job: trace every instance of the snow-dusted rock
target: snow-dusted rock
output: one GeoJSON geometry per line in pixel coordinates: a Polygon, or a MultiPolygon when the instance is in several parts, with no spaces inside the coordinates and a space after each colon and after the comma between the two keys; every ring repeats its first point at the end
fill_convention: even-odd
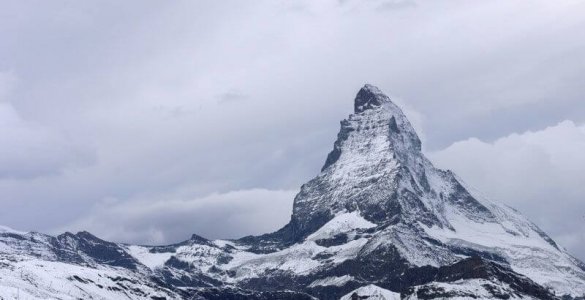
{"type": "Polygon", "coordinates": [[[540,298],[523,295],[518,295],[514,290],[505,284],[496,284],[484,279],[469,279],[467,280],[460,280],[453,282],[435,282],[415,287],[412,291],[412,293],[405,296],[404,300],[435,299],[472,300],[470,299],[501,299],[504,297],[509,297],[506,299],[515,299],[536,300],[540,298]]]}

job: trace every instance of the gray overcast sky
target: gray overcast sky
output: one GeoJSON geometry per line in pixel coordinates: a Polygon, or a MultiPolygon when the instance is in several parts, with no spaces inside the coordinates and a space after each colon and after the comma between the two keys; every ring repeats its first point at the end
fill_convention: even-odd
{"type": "Polygon", "coordinates": [[[339,122],[351,112],[354,93],[366,82],[379,86],[404,108],[423,138],[427,154],[438,166],[455,170],[463,179],[489,196],[519,209],[578,257],[585,259],[585,62],[585,2],[564,0],[424,1],[404,0],[272,1],[0,1],[0,224],[19,229],[55,233],[85,229],[110,240],[141,243],[168,243],[185,239],[193,232],[210,238],[230,238],[274,230],[288,221],[294,196],[301,184],[317,174],[337,134],[339,122]]]}

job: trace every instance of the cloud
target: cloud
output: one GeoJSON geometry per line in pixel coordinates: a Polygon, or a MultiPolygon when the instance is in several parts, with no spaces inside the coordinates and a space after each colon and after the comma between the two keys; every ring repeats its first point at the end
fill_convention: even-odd
{"type": "MultiPolygon", "coordinates": [[[[379,10],[382,3],[411,3],[407,1],[317,1],[193,1],[185,2],[129,1],[71,2],[58,0],[52,3],[16,1],[3,5],[0,15],[0,69],[9,70],[0,81],[0,103],[4,127],[1,132],[0,166],[1,224],[25,230],[37,230],[56,233],[81,218],[100,212],[95,205],[107,199],[116,199],[116,206],[131,211],[134,207],[122,205],[156,197],[161,203],[183,187],[190,186],[189,200],[197,201],[210,195],[242,190],[293,190],[317,174],[339,131],[339,121],[351,112],[354,94],[365,82],[377,85],[400,103],[424,138],[427,151],[437,151],[474,135],[486,144],[514,132],[533,130],[568,119],[585,123],[584,82],[585,48],[585,3],[573,1],[520,0],[468,1],[419,1],[405,9],[379,10]]],[[[155,230],[167,233],[172,226],[160,221],[155,230]]],[[[189,222],[183,231],[197,232],[189,222]]],[[[220,210],[214,212],[216,219],[225,217],[220,210]]],[[[144,241],[157,240],[143,232],[144,241]]]]}
{"type": "Polygon", "coordinates": [[[41,125],[23,120],[9,100],[9,96],[16,83],[16,75],[9,73],[0,73],[0,146],[0,179],[33,179],[40,176],[55,175],[61,172],[66,168],[89,164],[94,159],[90,150],[86,147],[69,140],[59,132],[53,131],[41,125]]]}
{"type": "Polygon", "coordinates": [[[10,93],[13,89],[16,84],[17,80],[16,76],[11,72],[0,72],[0,102],[5,101],[10,93]]]}
{"type": "Polygon", "coordinates": [[[379,4],[378,9],[381,11],[394,10],[398,9],[402,9],[416,7],[417,5],[416,1],[410,0],[391,0],[387,1],[383,1],[379,4]]]}
{"type": "Polygon", "coordinates": [[[585,233],[583,229],[585,225],[585,189],[583,183],[583,172],[585,165],[585,125],[578,125],[571,121],[564,121],[556,125],[537,131],[529,131],[500,138],[492,142],[485,142],[476,138],[472,138],[455,143],[441,151],[428,153],[432,160],[440,167],[452,169],[467,182],[492,198],[505,203],[521,211],[572,253],[584,260],[585,246],[585,233]]]}
{"type": "Polygon", "coordinates": [[[223,93],[218,96],[218,104],[224,104],[236,102],[246,100],[248,97],[244,94],[241,93],[237,91],[229,91],[224,93],[223,93]]]}
{"type": "Polygon", "coordinates": [[[209,238],[238,238],[248,235],[265,233],[274,231],[285,225],[290,218],[292,210],[292,202],[296,191],[256,189],[233,191],[220,194],[216,193],[198,198],[189,196],[189,187],[182,190],[153,197],[123,201],[116,199],[104,199],[95,205],[90,214],[65,227],[74,230],[89,230],[100,237],[116,241],[155,244],[166,244],[186,240],[194,233],[209,238]]]}

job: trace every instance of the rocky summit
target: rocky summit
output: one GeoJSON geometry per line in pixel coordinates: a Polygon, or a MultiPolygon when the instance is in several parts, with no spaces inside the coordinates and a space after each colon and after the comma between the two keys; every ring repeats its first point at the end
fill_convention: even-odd
{"type": "Polygon", "coordinates": [[[513,209],[486,199],[470,189],[452,171],[436,169],[421,151],[421,140],[401,109],[376,87],[366,84],[356,95],[353,114],[343,121],[332,150],[327,157],[320,174],[302,186],[295,199],[290,223],[276,232],[233,240],[209,240],[196,235],[181,243],[163,246],[144,246],[121,244],[104,241],[86,232],[63,234],[55,237],[33,232],[20,232],[6,228],[0,229],[0,299],[583,299],[585,292],[585,265],[568,253],[535,225],[513,209]]]}

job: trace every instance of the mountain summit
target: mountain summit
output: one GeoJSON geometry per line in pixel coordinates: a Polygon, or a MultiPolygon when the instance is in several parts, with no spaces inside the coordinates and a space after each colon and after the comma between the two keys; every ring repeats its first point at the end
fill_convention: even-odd
{"type": "Polygon", "coordinates": [[[53,237],[36,233],[0,231],[0,298],[9,298],[15,290],[37,298],[82,298],[92,296],[108,299],[128,298],[133,299],[312,299],[350,299],[369,296],[378,299],[558,299],[562,294],[567,300],[585,296],[585,265],[570,255],[535,225],[511,208],[488,200],[474,193],[452,172],[435,168],[421,151],[421,141],[401,109],[376,87],[366,84],[356,95],[353,114],[342,121],[339,133],[320,173],[302,187],[295,198],[290,222],[277,232],[233,240],[207,240],[196,235],[185,242],[164,246],[144,246],[117,244],[104,241],[86,232],[53,237]]]}
{"type": "Polygon", "coordinates": [[[361,88],[356,97],[354,103],[354,113],[360,113],[368,109],[376,108],[382,106],[382,104],[391,102],[389,98],[384,94],[376,87],[369,84],[367,84],[362,88],[361,88]]]}

